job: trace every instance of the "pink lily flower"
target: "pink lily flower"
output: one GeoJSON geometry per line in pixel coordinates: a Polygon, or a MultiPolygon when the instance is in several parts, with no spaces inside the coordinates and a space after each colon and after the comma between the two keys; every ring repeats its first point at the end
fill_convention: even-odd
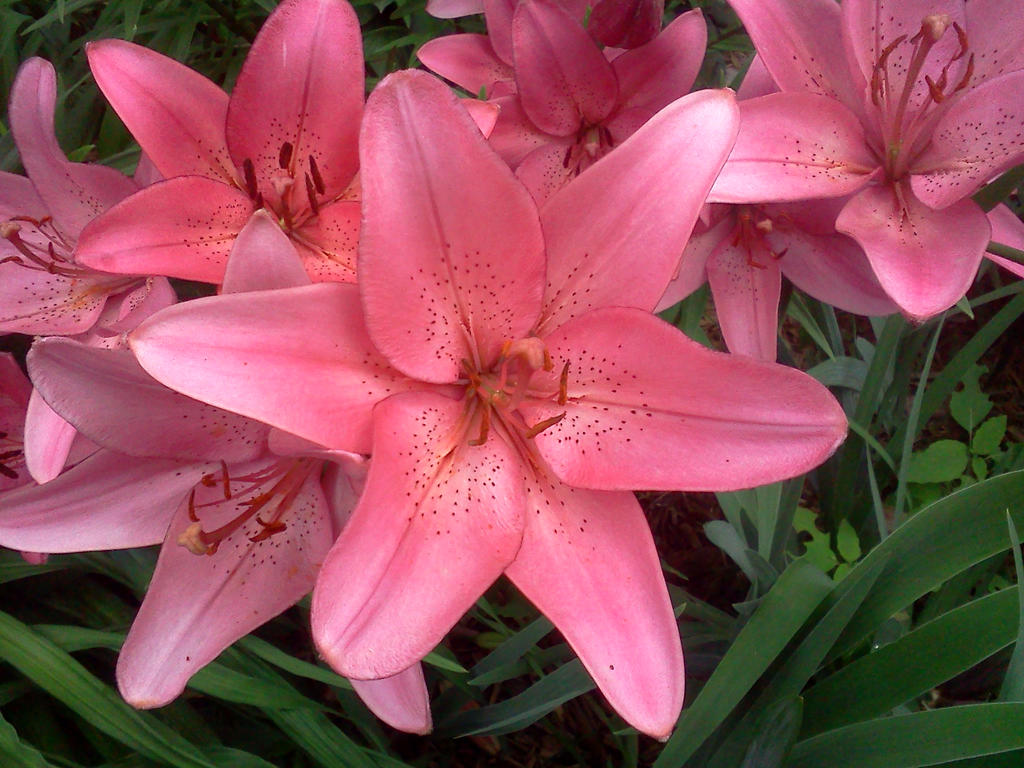
{"type": "MultiPolygon", "coordinates": [[[[706,28],[700,11],[690,11],[674,21],[650,43],[615,56],[611,61],[573,14],[553,0],[523,0],[517,4],[508,42],[514,53],[514,68],[486,56],[482,36],[455,36],[434,40],[421,48],[418,55],[427,66],[476,94],[484,86],[502,109],[489,140],[541,204],[568,181],[612,150],[658,111],[690,90],[699,70],[706,44],[706,28]],[[515,77],[515,93],[506,85],[498,89],[492,85],[515,77]]],[[[491,33],[490,41],[498,51],[500,39],[491,33]]]]}
{"type": "Polygon", "coordinates": [[[254,42],[230,97],[208,79],[167,57],[121,40],[104,40],[88,47],[90,66],[102,91],[165,179],[113,208],[84,232],[76,256],[81,262],[111,271],[167,275],[219,284],[235,238],[256,210],[267,209],[289,237],[313,280],[353,281],[359,218],[357,135],[362,112],[364,80],[360,30],[354,11],[345,0],[286,0],[275,9],[254,42]]]}
{"type": "Polygon", "coordinates": [[[531,197],[483,139],[447,87],[421,72],[391,74],[370,97],[361,138],[364,211],[359,286],[330,285],[198,300],[155,316],[132,335],[132,346],[146,370],[180,392],[255,417],[324,446],[373,454],[365,489],[349,523],[326,559],[313,596],[313,626],[318,648],[332,666],[352,678],[394,675],[421,659],[502,572],[559,627],[614,708],[636,728],[662,739],[671,731],[683,702],[683,668],[679,636],[654,544],[631,488],[735,489],[796,474],[821,462],[843,439],[846,418],[826,390],[797,371],[704,350],[649,313],[665,287],[738,126],[732,94],[708,90],[676,101],[548,201],[538,214],[531,197]]]}
{"type": "Polygon", "coordinates": [[[988,180],[1024,158],[1024,27],[1014,21],[1019,14],[1005,0],[937,0],[927,3],[880,0],[845,0],[840,6],[830,0],[732,0],[781,92],[744,103],[744,123],[733,155],[711,197],[720,202],[761,202],[852,195],[837,218],[836,229],[854,238],[865,251],[880,284],[906,315],[919,320],[945,310],[963,296],[973,279],[991,236],[991,223],[969,196],[988,180]]]}
{"type": "MultiPolygon", "coordinates": [[[[62,416],[102,447],[99,453],[46,485],[4,496],[0,541],[10,546],[47,542],[47,552],[68,552],[163,543],[156,571],[118,659],[117,678],[122,696],[140,709],[161,706],[179,696],[191,676],[233,642],[310,593],[321,564],[355,504],[365,471],[363,458],[276,436],[268,426],[196,401],[169,390],[144,373],[127,349],[98,349],[67,339],[49,339],[36,343],[28,357],[39,390],[62,416]]],[[[227,267],[226,290],[235,291],[310,282],[286,236],[266,213],[257,213],[243,230],[227,267]]],[[[396,728],[419,733],[430,731],[430,715],[423,673],[418,664],[387,680],[354,682],[355,689],[377,715],[396,728]]]]}

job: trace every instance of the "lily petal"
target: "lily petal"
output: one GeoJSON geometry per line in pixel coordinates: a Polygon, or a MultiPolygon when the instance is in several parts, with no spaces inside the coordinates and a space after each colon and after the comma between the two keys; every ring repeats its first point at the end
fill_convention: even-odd
{"type": "Polygon", "coordinates": [[[163,539],[169,522],[169,509],[175,508],[211,466],[152,459],[133,459],[101,449],[43,486],[23,486],[5,493],[0,521],[0,544],[11,548],[36,552],[60,553],[127,548],[156,544],[163,539]]]}
{"type": "Polygon", "coordinates": [[[580,175],[545,204],[540,215],[547,243],[548,264],[542,328],[550,329],[593,308],[604,306],[633,306],[653,310],[672,277],[707,194],[732,145],[738,123],[738,112],[731,92],[705,90],[684,97],[658,113],[625,142],[580,175]]]}
{"type": "Polygon", "coordinates": [[[525,493],[520,459],[505,441],[497,437],[480,446],[468,446],[457,428],[464,405],[435,393],[419,392],[390,397],[375,408],[373,458],[362,499],[325,561],[313,595],[312,616],[313,635],[319,651],[338,673],[356,679],[389,676],[405,669],[424,657],[514,558],[523,536],[525,493]]]}
{"type": "MultiPolygon", "coordinates": [[[[824,387],[796,369],[708,350],[650,314],[638,309],[610,308],[593,311],[566,324],[545,339],[557,372],[569,361],[568,402],[563,407],[549,401],[529,400],[519,407],[528,424],[565,413],[565,418],[534,437],[538,449],[560,480],[574,486],[603,490],[732,490],[772,482],[806,472],[826,459],[845,438],[847,423],[841,407],[824,387]]],[[[557,392],[557,374],[549,384],[557,392]]]]}
{"type": "Polygon", "coordinates": [[[559,628],[615,710],[637,729],[659,739],[666,739],[676,722],[683,702],[684,684],[683,659],[679,635],[654,542],[640,506],[632,492],[611,493],[572,488],[543,475],[528,483],[526,526],[522,546],[505,574],[559,628]]]}
{"type": "Polygon", "coordinates": [[[372,405],[382,398],[416,385],[396,371],[376,351],[366,333],[357,289],[354,285],[323,283],[297,288],[218,296],[194,300],[172,307],[142,324],[130,337],[130,346],[148,373],[171,388],[196,399],[263,422],[325,446],[360,452],[370,452],[372,405]]]}
{"type": "Polygon", "coordinates": [[[695,291],[707,280],[706,265],[709,257],[722,241],[731,235],[735,228],[735,219],[731,216],[727,215],[718,219],[708,228],[691,236],[684,249],[676,273],[655,309],[658,313],[671,307],[695,291]]]}
{"type": "Polygon", "coordinates": [[[360,229],[361,205],[356,201],[336,201],[320,209],[319,214],[293,231],[292,236],[307,273],[314,281],[356,282],[357,249],[360,229]]]}
{"type": "Polygon", "coordinates": [[[923,320],[950,307],[965,294],[974,278],[990,238],[990,226],[982,210],[971,200],[964,200],[937,212],[919,201],[905,188],[900,201],[891,185],[867,188],[848,202],[835,222],[837,230],[853,237],[864,250],[882,287],[905,314],[914,319],[923,320]]]}
{"type": "Polygon", "coordinates": [[[469,93],[475,95],[485,92],[497,81],[514,81],[514,70],[497,56],[487,36],[476,34],[458,34],[436,38],[427,42],[417,50],[417,58],[430,70],[465,89],[469,93]]]}
{"type": "Polygon", "coordinates": [[[725,342],[730,352],[768,361],[776,360],[778,314],[781,291],[781,270],[778,260],[770,256],[749,254],[741,247],[726,242],[708,258],[706,267],[717,316],[725,342]]]}
{"type": "Polygon", "coordinates": [[[33,479],[40,484],[48,482],[56,478],[65,467],[77,430],[49,406],[42,396],[39,390],[34,389],[25,416],[24,441],[24,453],[26,466],[33,479]]]}
{"type": "Polygon", "coordinates": [[[915,161],[911,170],[911,186],[916,196],[930,208],[942,209],[972,194],[985,182],[1024,160],[1024,74],[1022,70],[992,79],[962,95],[939,119],[934,128],[929,145],[915,161]]]}
{"type": "Polygon", "coordinates": [[[89,43],[86,51],[92,73],[104,95],[161,174],[167,178],[182,175],[199,175],[229,183],[239,176],[227,150],[225,138],[225,124],[229,98],[223,90],[207,78],[171,58],[126,41],[110,39],[89,43]]]}
{"type": "Polygon", "coordinates": [[[133,181],[109,167],[69,162],[58,145],[54,129],[54,109],[56,102],[56,74],[51,64],[43,59],[31,58],[22,65],[12,87],[9,112],[11,127],[24,166],[36,189],[65,236],[72,240],[89,221],[119,200],[138,189],[133,181]]]}
{"type": "Polygon", "coordinates": [[[1014,0],[971,0],[966,6],[967,25],[966,29],[971,50],[983,54],[976,57],[973,77],[970,84],[972,86],[999,75],[1024,68],[1024,16],[1020,12],[1020,5],[1014,0]]]}
{"type": "Polygon", "coordinates": [[[524,110],[535,125],[547,133],[557,136],[567,136],[575,133],[584,124],[598,124],[610,114],[617,100],[618,86],[614,71],[593,39],[578,21],[553,0],[522,0],[517,5],[513,25],[516,82],[524,110]]]}
{"type": "Polygon", "coordinates": [[[598,0],[594,5],[589,19],[588,30],[603,45],[630,49],[634,49],[647,43],[654,39],[660,31],[664,14],[664,0],[598,0]]]}
{"type": "Polygon", "coordinates": [[[740,102],[741,124],[735,147],[712,190],[708,201],[736,203],[785,201],[846,195],[865,186],[879,165],[867,147],[861,123],[855,115],[837,100],[809,93],[773,93],[740,102]]]}
{"type": "Polygon", "coordinates": [[[29,354],[29,366],[38,390],[47,402],[91,440],[99,445],[132,456],[198,461],[240,461],[253,459],[266,448],[267,426],[176,393],[146,374],[129,351],[94,349],[70,339],[50,338],[37,342],[29,354]]]}
{"type": "MultiPolygon", "coordinates": [[[[1024,224],[1007,206],[999,204],[987,214],[992,230],[991,237],[993,241],[1013,247],[1024,251],[1024,224]]],[[[1024,278],[1024,264],[986,252],[985,256],[1017,276],[1024,278]]]]}
{"type": "Polygon", "coordinates": [[[451,382],[460,377],[461,361],[478,355],[488,364],[496,358],[504,341],[523,337],[536,322],[543,285],[543,240],[533,200],[487,143],[448,87],[423,72],[407,71],[391,75],[378,86],[369,100],[361,141],[364,218],[359,263],[360,284],[369,332],[377,347],[399,370],[426,381],[451,382]],[[471,329],[478,349],[469,349],[466,331],[471,329]]]}
{"type": "MultiPolygon", "coordinates": [[[[357,139],[363,104],[364,66],[359,22],[352,7],[342,0],[286,0],[277,7],[264,24],[245,61],[232,94],[227,115],[227,143],[233,160],[238,169],[251,160],[265,200],[273,200],[277,194],[269,181],[281,173],[282,148],[287,141],[291,146],[289,165],[306,170],[312,178],[321,177],[327,198],[334,198],[348,186],[358,169],[357,139]],[[315,158],[315,170],[310,166],[310,157],[315,158]]],[[[301,179],[304,173],[297,170],[290,176],[301,179]]]]}
{"type": "Polygon", "coordinates": [[[432,726],[429,704],[429,698],[421,664],[415,664],[406,670],[391,677],[372,680],[352,680],[353,689],[372,712],[385,723],[401,731],[423,735],[430,733],[432,726]]]}
{"type": "Polygon", "coordinates": [[[292,242],[268,212],[261,209],[254,214],[241,230],[233,246],[226,265],[222,288],[222,293],[237,293],[309,285],[311,281],[305,270],[292,242]]]}
{"type": "Polygon", "coordinates": [[[123,274],[154,274],[218,284],[222,281],[227,258],[238,234],[253,212],[253,205],[246,194],[232,186],[201,176],[182,176],[157,183],[145,188],[112,208],[83,231],[75,255],[77,261],[93,268],[123,274]]]}
{"type": "MultiPolygon", "coordinates": [[[[196,485],[194,499],[180,502],[171,521],[149,589],[120,653],[117,666],[118,688],[127,702],[140,709],[166,705],[180,694],[191,676],[233,642],[295,603],[312,589],[318,568],[332,541],[331,526],[317,471],[306,478],[281,520],[284,530],[253,542],[264,530],[254,515],[223,540],[212,555],[195,555],[177,541],[193,523],[189,507],[196,509],[204,530],[211,531],[229,522],[245,510],[244,500],[224,500],[222,489],[196,485]]],[[[233,468],[238,476],[269,470],[277,458],[233,468]]],[[[270,492],[275,478],[262,484],[253,494],[270,492]]]]}

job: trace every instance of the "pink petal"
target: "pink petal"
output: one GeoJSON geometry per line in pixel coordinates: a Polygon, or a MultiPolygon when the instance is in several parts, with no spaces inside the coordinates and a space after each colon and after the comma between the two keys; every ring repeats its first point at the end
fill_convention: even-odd
{"type": "MultiPolygon", "coordinates": [[[[25,217],[39,220],[48,215],[48,209],[37,193],[31,181],[27,177],[0,171],[0,220],[16,217],[25,217]]],[[[0,248],[5,256],[15,252],[7,241],[0,241],[0,248]]]]}
{"type": "Polygon", "coordinates": [[[516,94],[495,99],[491,102],[499,107],[498,119],[487,140],[491,146],[511,168],[515,169],[529,153],[550,143],[553,137],[537,129],[523,110],[520,99],[516,94]]]}
{"type": "Polygon", "coordinates": [[[935,126],[928,147],[912,164],[911,187],[918,198],[932,209],[944,208],[972,194],[985,182],[1024,160],[1024,69],[988,81],[964,94],[944,113],[935,126]]]}
{"type": "Polygon", "coordinates": [[[477,127],[485,138],[489,137],[493,130],[500,113],[500,108],[498,105],[472,98],[462,98],[460,101],[470,115],[477,127]]]}
{"type": "Polygon", "coordinates": [[[252,216],[239,233],[228,259],[222,285],[222,293],[237,293],[307,285],[311,282],[291,241],[271,215],[265,210],[261,209],[252,216]]]}
{"type": "Polygon", "coordinates": [[[516,178],[524,185],[538,206],[542,206],[576,176],[576,169],[566,163],[567,153],[574,149],[574,138],[555,138],[526,155],[515,169],[516,178]]]}
{"type": "MultiPolygon", "coordinates": [[[[1013,247],[1019,250],[1024,250],[1024,224],[1007,206],[1000,204],[986,214],[992,228],[991,239],[996,242],[1013,247]]],[[[985,256],[1017,276],[1024,278],[1024,264],[986,252],[985,256]]]]}
{"type": "Polygon", "coordinates": [[[342,0],[286,0],[279,5],[264,24],[245,61],[232,94],[227,117],[227,143],[236,167],[242,168],[246,160],[251,160],[264,197],[270,200],[276,195],[269,180],[282,174],[281,155],[284,143],[292,144],[289,176],[302,180],[304,172],[315,178],[309,159],[313,157],[329,198],[336,197],[349,185],[358,168],[357,140],[364,96],[364,67],[359,23],[350,5],[342,0]]]}
{"type": "Polygon", "coordinates": [[[210,466],[152,459],[134,459],[102,449],[44,485],[24,486],[5,493],[0,521],[0,545],[21,550],[55,553],[116,549],[151,545],[163,540],[171,513],[210,466]]]}
{"type": "Polygon", "coordinates": [[[196,174],[229,183],[239,175],[227,151],[225,136],[228,96],[222,89],[204,76],[168,57],[126,41],[111,39],[90,43],[86,49],[92,72],[101,90],[150,159],[164,177],[196,174]]]}
{"type": "Polygon", "coordinates": [[[841,23],[839,5],[831,0],[735,0],[730,3],[739,16],[771,75],[783,92],[808,92],[836,98],[851,106],[859,103],[859,95],[866,81],[860,73],[851,71],[840,41],[841,23]]]}
{"type": "MultiPolygon", "coordinates": [[[[87,332],[98,320],[108,296],[108,289],[117,285],[110,277],[97,275],[95,279],[66,277],[8,262],[0,265],[0,332],[42,335],[69,335],[87,332]]],[[[0,250],[6,256],[11,254],[0,250]]]]}
{"type": "MultiPolygon", "coordinates": [[[[736,224],[734,215],[728,214],[720,218],[709,229],[699,221],[695,229],[704,229],[691,235],[684,249],[675,275],[654,310],[659,313],[671,307],[695,291],[707,280],[706,267],[708,258],[723,240],[732,236],[736,224]]],[[[714,206],[719,209],[732,208],[729,206],[714,206]]]]}
{"type": "Polygon", "coordinates": [[[430,732],[432,728],[428,695],[421,665],[415,664],[406,670],[391,677],[372,680],[352,680],[353,689],[372,712],[388,725],[405,732],[424,735],[430,732]]]}
{"type": "Polygon", "coordinates": [[[488,37],[494,50],[500,59],[510,66],[514,63],[513,42],[513,15],[518,4],[518,0],[483,0],[484,11],[488,37]]]}
{"type": "Polygon", "coordinates": [[[536,321],[543,281],[543,242],[534,204],[504,163],[489,148],[474,123],[446,86],[426,73],[410,71],[392,74],[378,86],[369,102],[362,137],[363,224],[359,273],[369,332],[379,350],[400,370],[418,378],[434,382],[454,381],[460,376],[461,360],[479,358],[487,365],[495,359],[504,341],[523,337],[536,321]],[[471,350],[465,331],[469,330],[477,346],[471,350]]]}
{"type": "Polygon", "coordinates": [[[464,88],[471,95],[477,95],[490,89],[494,82],[514,80],[514,70],[498,57],[486,36],[477,34],[458,34],[436,38],[427,42],[417,50],[416,55],[426,68],[464,88]]]}
{"type": "Polygon", "coordinates": [[[526,526],[522,547],[506,572],[512,582],[559,628],[615,710],[639,730],[663,741],[675,726],[684,698],[683,658],[678,630],[652,537],[641,509],[632,493],[613,493],[575,489],[543,474],[528,485],[526,526]]]}
{"type": "Polygon", "coordinates": [[[458,426],[464,405],[431,392],[398,395],[381,403],[375,411],[373,458],[361,501],[325,561],[313,595],[312,616],[313,635],[321,655],[341,674],[355,678],[384,677],[400,672],[424,657],[514,558],[523,536],[525,497],[521,461],[512,447],[496,436],[481,446],[468,446],[458,426]]]}
{"type": "MultiPolygon", "coordinates": [[[[848,2],[843,1],[841,12],[843,40],[848,49],[848,59],[857,63],[865,83],[870,83],[875,65],[882,51],[901,36],[912,37],[921,31],[922,23],[926,16],[945,14],[962,28],[966,28],[964,0],[852,0],[848,2]]],[[[912,112],[929,98],[929,89],[924,79],[926,75],[937,82],[942,74],[942,70],[959,50],[957,35],[951,25],[940,40],[932,47],[914,84],[909,103],[912,112]]],[[[885,61],[887,78],[896,92],[902,92],[911,58],[911,42],[906,42],[885,61]]],[[[966,66],[966,56],[948,72],[951,83],[957,83],[961,76],[960,67],[966,66]]],[[[826,35],[822,41],[833,46],[836,40],[826,35]]]]}
{"type": "Polygon", "coordinates": [[[628,140],[583,173],[548,202],[540,213],[547,243],[548,265],[543,326],[550,329],[593,308],[604,306],[633,306],[653,310],[669,283],[708,192],[731,147],[737,126],[737,109],[731,92],[706,90],[681,98],[655,116],[628,140]]]}
{"type": "Polygon", "coordinates": [[[358,293],[355,285],[317,284],[305,287],[198,299],[168,309],[146,322],[130,338],[131,347],[147,372],[168,386],[198,400],[259,420],[328,447],[368,453],[371,436],[371,408],[378,400],[416,385],[389,366],[366,336],[358,293]]]}
{"type": "Polygon", "coordinates": [[[426,9],[428,13],[438,18],[455,18],[484,12],[484,6],[482,0],[428,0],[426,9]]]}
{"type": "Polygon", "coordinates": [[[113,297],[107,303],[101,323],[103,331],[117,334],[129,332],[137,327],[140,323],[160,310],[177,303],[177,297],[169,281],[163,277],[156,276],[140,280],[128,290],[113,297]],[[106,314],[116,311],[116,319],[107,319],[106,314]]]}
{"type": "MultiPolygon", "coordinates": [[[[623,54],[615,59],[612,65],[617,77],[619,94],[618,111],[641,106],[650,109],[652,114],[688,92],[700,69],[707,43],[707,28],[701,11],[693,10],[681,15],[647,44],[623,54]]],[[[615,0],[604,0],[596,9],[615,0]]]]}
{"type": "MultiPolygon", "coordinates": [[[[141,607],[118,657],[117,678],[122,697],[135,707],[148,708],[166,705],[180,694],[190,677],[236,640],[288,608],[311,590],[319,567],[332,542],[330,522],[317,470],[308,476],[278,521],[286,528],[262,540],[252,541],[264,530],[254,516],[224,539],[212,555],[195,555],[177,541],[193,523],[189,516],[190,501],[182,501],[174,512],[153,578],[141,607]]],[[[203,531],[212,531],[246,511],[245,501],[272,490],[279,477],[274,477],[244,494],[225,501],[222,487],[195,486],[194,506],[203,531]]],[[[269,470],[276,460],[230,467],[233,476],[269,470]]],[[[268,506],[265,513],[269,519],[273,513],[268,506]]]]}
{"type": "Polygon", "coordinates": [[[726,242],[707,261],[707,274],[714,301],[716,314],[726,344],[730,352],[772,362],[776,359],[778,316],[781,287],[781,269],[777,259],[766,253],[749,253],[742,247],[726,242]]]}
{"type": "Polygon", "coordinates": [[[654,39],[661,29],[664,12],[664,0],[596,0],[589,18],[588,32],[603,45],[624,48],[637,48],[654,39]]]}
{"type": "Polygon", "coordinates": [[[801,474],[823,462],[844,439],[847,424],[841,407],[824,387],[797,370],[748,358],[711,351],[688,339],[680,331],[639,309],[611,308],[593,311],[566,324],[545,339],[554,362],[552,388],[557,391],[557,375],[568,361],[568,405],[534,399],[519,407],[527,423],[535,424],[564,412],[566,418],[534,437],[538,449],[559,478],[570,485],[603,490],[730,490],[762,484],[801,474]]]}
{"type": "Polygon", "coordinates": [[[741,124],[735,147],[709,197],[712,202],[770,202],[845,195],[862,188],[878,166],[866,143],[860,122],[854,114],[834,99],[807,93],[778,93],[740,102],[741,124]]]}
{"type": "Polygon", "coordinates": [[[69,162],[59,147],[54,131],[54,109],[56,101],[56,76],[52,65],[43,59],[33,58],[22,64],[12,88],[9,112],[11,129],[17,143],[22,163],[46,206],[65,236],[71,239],[95,216],[136,190],[134,182],[111,168],[69,162]]]}
{"type": "Polygon", "coordinates": [[[29,483],[32,479],[25,466],[24,447],[24,429],[26,418],[26,411],[33,392],[31,385],[12,354],[0,351],[0,434],[0,452],[6,456],[0,460],[0,493],[29,483]]]}
{"type": "Polygon", "coordinates": [[[778,87],[768,71],[760,55],[755,54],[739,88],[737,92],[737,99],[744,100],[755,98],[779,91],[778,87]]]}
{"type": "Polygon", "coordinates": [[[253,212],[253,205],[246,194],[232,186],[200,176],[184,176],[150,185],[117,205],[83,231],[75,256],[80,263],[106,271],[127,274],[157,274],[210,283],[221,283],[229,253],[239,232],[253,212]]]}
{"type": "Polygon", "coordinates": [[[355,282],[358,240],[360,227],[361,205],[358,201],[341,200],[321,206],[320,213],[292,232],[291,236],[299,252],[306,272],[314,281],[355,282]]]}
{"type": "Polygon", "coordinates": [[[151,185],[164,178],[148,155],[144,152],[142,152],[132,178],[140,188],[151,185]]]}
{"type": "Polygon", "coordinates": [[[36,343],[29,355],[29,365],[38,390],[55,409],[91,440],[99,445],[132,456],[174,459],[182,461],[240,461],[253,459],[265,449],[267,430],[265,425],[202,403],[168,389],[145,373],[128,350],[93,349],[69,339],[49,338],[36,343]]]}
{"type": "Polygon", "coordinates": [[[989,78],[1024,68],[1024,16],[1020,12],[1020,6],[1018,0],[972,0],[966,6],[967,23],[966,28],[970,49],[975,55],[974,75],[970,84],[975,85],[989,78]]]}
{"type": "Polygon", "coordinates": [[[513,24],[516,81],[525,112],[539,129],[556,136],[567,136],[576,132],[582,125],[599,123],[610,114],[617,100],[618,88],[615,73],[598,46],[578,21],[553,0],[521,0],[517,6],[513,24]]]}
{"type": "MultiPolygon", "coordinates": [[[[12,411],[23,416],[33,391],[31,384],[21,369],[13,355],[8,352],[0,352],[0,402],[3,406],[0,415],[7,415],[12,411]]],[[[5,429],[9,422],[5,421],[5,429]]]]}
{"type": "Polygon", "coordinates": [[[882,287],[905,314],[914,319],[923,320],[948,308],[963,296],[973,280],[990,237],[990,226],[983,212],[973,201],[965,200],[937,212],[923,204],[904,186],[902,196],[903,206],[894,193],[894,186],[868,187],[846,205],[836,222],[836,229],[853,237],[864,250],[882,287]]]}
{"type": "MultiPolygon", "coordinates": [[[[34,389],[25,416],[24,439],[24,454],[26,467],[34,480],[40,484],[48,482],[57,477],[64,468],[73,442],[77,434],[77,430],[50,407],[42,397],[38,389],[34,389]]],[[[78,392],[79,398],[84,393],[78,392]]]]}

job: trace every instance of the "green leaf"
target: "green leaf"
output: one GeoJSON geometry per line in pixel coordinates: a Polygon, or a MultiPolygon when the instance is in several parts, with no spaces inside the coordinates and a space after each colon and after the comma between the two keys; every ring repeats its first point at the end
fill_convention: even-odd
{"type": "Polygon", "coordinates": [[[915,768],[954,760],[996,754],[1024,747],[1024,703],[992,703],[959,706],[867,721],[824,733],[796,744],[785,768],[915,768]]]}
{"type": "Polygon", "coordinates": [[[817,684],[805,694],[805,734],[810,735],[848,723],[880,716],[962,672],[1013,642],[1018,627],[1017,590],[1008,589],[973,601],[950,611],[871,653],[859,658],[817,684]]]}
{"type": "Polygon", "coordinates": [[[936,483],[953,481],[963,473],[968,463],[968,447],[960,441],[946,439],[937,441],[923,450],[912,455],[907,473],[907,481],[915,483],[936,483]]]}
{"type": "Polygon", "coordinates": [[[231,669],[221,664],[211,663],[200,669],[188,682],[189,688],[226,701],[255,706],[264,709],[287,708],[302,708],[323,709],[321,705],[303,696],[287,684],[261,680],[231,669]]]}
{"type": "Polygon", "coordinates": [[[838,560],[830,545],[830,537],[826,532],[819,530],[816,524],[816,517],[813,511],[799,506],[794,517],[794,529],[799,532],[808,534],[810,538],[803,542],[805,550],[804,557],[825,573],[829,573],[838,564],[838,560]]]}
{"type": "Polygon", "coordinates": [[[1022,558],[1020,547],[1016,545],[1020,538],[1012,517],[1007,513],[1006,517],[1008,526],[1009,538],[1013,553],[1015,570],[1018,582],[1016,586],[1019,612],[1017,635],[1015,641],[1015,647],[1008,666],[999,694],[999,699],[1003,701],[1024,701],[1024,558],[1022,558]]]}
{"type": "Polygon", "coordinates": [[[974,475],[977,480],[983,480],[987,478],[989,473],[988,463],[984,457],[978,456],[974,456],[971,461],[971,468],[974,475]]]}
{"type": "Polygon", "coordinates": [[[554,627],[548,619],[540,617],[506,640],[471,669],[473,677],[468,681],[471,685],[483,687],[508,678],[504,676],[504,670],[510,667],[518,667],[520,660],[525,654],[536,646],[537,642],[551,632],[554,627]]]}
{"type": "Polygon", "coordinates": [[[271,644],[257,637],[250,635],[237,641],[236,646],[281,669],[297,676],[315,680],[334,686],[351,690],[351,683],[345,678],[329,670],[294,657],[271,644]]]}
{"type": "MultiPolygon", "coordinates": [[[[832,655],[844,652],[862,641],[889,617],[966,568],[1007,549],[1005,516],[1008,500],[1024,500],[1024,470],[993,477],[950,495],[918,512],[860,560],[847,579],[881,559],[889,560],[872,591],[845,631],[832,655]]],[[[1019,531],[1024,525],[1024,503],[1012,501],[1010,511],[1019,531]]]]}
{"type": "Polygon", "coordinates": [[[61,701],[96,728],[154,760],[183,768],[214,768],[213,764],[207,761],[198,748],[148,714],[134,710],[121,700],[115,692],[95,678],[78,662],[47,639],[7,614],[0,611],[0,656],[48,693],[61,701]]]}
{"type": "Polygon", "coordinates": [[[982,422],[993,407],[991,400],[981,390],[979,380],[980,376],[986,372],[986,368],[979,365],[973,365],[963,374],[963,388],[953,393],[950,399],[950,409],[952,415],[959,425],[970,433],[982,422]]]}
{"type": "Polygon", "coordinates": [[[741,631],[692,705],[684,711],[678,726],[654,765],[658,768],[680,765],[689,758],[725,719],[778,656],[811,614],[831,590],[832,582],[819,569],[801,558],[792,563],[780,576],[741,631]]]}
{"type": "Polygon", "coordinates": [[[852,563],[858,560],[861,555],[861,549],[859,540],[856,532],[847,520],[843,519],[840,523],[837,532],[837,546],[838,552],[847,563],[852,563]]]}
{"type": "Polygon", "coordinates": [[[478,709],[461,712],[438,724],[436,731],[439,736],[450,737],[478,735],[499,735],[521,729],[535,722],[565,702],[593,689],[595,684],[578,660],[573,660],[543,678],[522,693],[496,704],[478,709]]]}
{"type": "Polygon", "coordinates": [[[776,702],[764,711],[757,730],[757,735],[747,751],[739,768],[774,768],[782,765],[784,759],[795,741],[800,728],[802,713],[802,701],[798,696],[790,699],[776,702]]]}
{"type": "Polygon", "coordinates": [[[54,768],[35,748],[21,741],[15,729],[0,715],[0,762],[7,768],[54,768]]]}
{"type": "Polygon", "coordinates": [[[997,451],[1006,433],[1007,421],[1007,415],[1000,415],[989,419],[982,423],[975,432],[972,438],[971,449],[973,453],[981,455],[989,455],[997,451]]]}

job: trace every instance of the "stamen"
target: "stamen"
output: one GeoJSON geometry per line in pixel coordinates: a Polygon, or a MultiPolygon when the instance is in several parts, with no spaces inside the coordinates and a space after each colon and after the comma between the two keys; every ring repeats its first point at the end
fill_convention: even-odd
{"type": "Polygon", "coordinates": [[[310,207],[314,215],[319,215],[319,205],[316,198],[316,191],[314,183],[308,172],[305,176],[305,186],[310,207]]]}
{"type": "Polygon", "coordinates": [[[569,167],[573,149],[574,149],[574,145],[571,145],[566,148],[562,163],[563,168],[568,169],[569,167]]]}
{"type": "Polygon", "coordinates": [[[222,480],[224,487],[224,492],[225,500],[230,500],[231,498],[230,478],[227,465],[225,461],[221,459],[222,480]]]}
{"type": "Polygon", "coordinates": [[[283,170],[288,170],[292,158],[293,150],[293,145],[289,142],[284,142],[281,147],[279,157],[279,167],[283,170]]]}
{"type": "Polygon", "coordinates": [[[566,416],[566,411],[556,416],[544,420],[529,428],[524,436],[528,439],[532,438],[549,428],[557,424],[566,416]]]}
{"type": "Polygon", "coordinates": [[[199,522],[198,516],[196,512],[195,501],[195,488],[193,488],[190,493],[188,501],[188,519],[195,523],[199,522]]]}
{"type": "Polygon", "coordinates": [[[251,542],[256,543],[267,539],[276,534],[284,531],[287,527],[285,523],[278,521],[273,521],[267,522],[263,520],[257,515],[255,519],[258,524],[262,526],[262,531],[248,538],[251,542]]]}
{"type": "Polygon", "coordinates": [[[246,158],[243,163],[243,171],[247,192],[251,199],[256,200],[260,195],[253,162],[250,158],[246,158]]]}
{"type": "Polygon", "coordinates": [[[470,440],[467,443],[472,446],[477,446],[485,444],[489,435],[490,421],[490,413],[491,409],[489,405],[485,403],[483,409],[481,416],[481,427],[479,435],[476,439],[470,440]]]}
{"type": "Polygon", "coordinates": [[[972,52],[969,57],[965,73],[963,77],[953,89],[954,93],[963,89],[966,88],[973,76],[975,57],[972,52]]]}
{"type": "MultiPolygon", "coordinates": [[[[15,459],[22,455],[22,451],[18,450],[12,450],[0,454],[0,474],[10,479],[18,479],[19,473],[6,465],[7,460],[15,459]]],[[[7,434],[6,432],[0,432],[0,439],[5,438],[7,434]]]]}
{"type": "Polygon", "coordinates": [[[311,174],[314,187],[318,194],[323,195],[326,191],[326,187],[314,156],[312,154],[308,156],[310,174],[311,174]]]}
{"type": "Polygon", "coordinates": [[[559,405],[565,405],[567,401],[567,392],[569,368],[569,361],[566,361],[560,374],[559,393],[557,401],[559,405]]]}

